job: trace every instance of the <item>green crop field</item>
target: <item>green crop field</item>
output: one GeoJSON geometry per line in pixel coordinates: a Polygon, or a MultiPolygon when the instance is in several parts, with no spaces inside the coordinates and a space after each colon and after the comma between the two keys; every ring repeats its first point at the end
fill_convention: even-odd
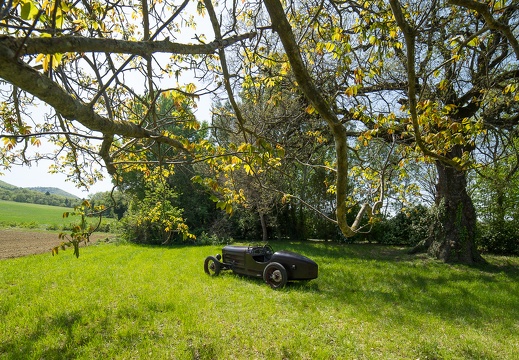
{"type": "Polygon", "coordinates": [[[26,203],[22,203],[0,200],[0,225],[5,226],[9,226],[24,225],[32,227],[44,227],[48,225],[59,225],[68,224],[76,219],[71,218],[63,219],[63,213],[69,211],[69,212],[74,210],[71,208],[59,207],[26,203]]]}
{"type": "Polygon", "coordinates": [[[274,243],[273,248],[296,251],[308,256],[319,264],[319,278],[308,282],[290,284],[284,289],[274,292],[261,281],[226,272],[215,278],[203,273],[204,257],[219,252],[219,246],[198,247],[190,246],[166,248],[120,244],[101,244],[84,248],[78,260],[67,250],[57,256],[38,255],[0,261],[0,359],[355,359],[516,359],[519,352],[519,258],[487,257],[488,265],[476,267],[443,264],[423,257],[406,255],[405,249],[367,245],[333,245],[322,243],[274,243]]]}
{"type": "MultiPolygon", "coordinates": [[[[63,219],[64,212],[73,212],[73,208],[60,207],[36,204],[22,203],[0,200],[0,227],[10,227],[33,228],[55,230],[59,230],[68,224],[78,222],[79,218],[72,216],[63,219]]],[[[103,221],[111,221],[106,219],[103,221]]]]}

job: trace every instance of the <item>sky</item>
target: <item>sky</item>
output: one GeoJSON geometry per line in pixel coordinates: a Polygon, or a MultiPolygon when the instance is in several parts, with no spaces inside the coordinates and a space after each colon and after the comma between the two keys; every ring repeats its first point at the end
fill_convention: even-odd
{"type": "Polygon", "coordinates": [[[74,183],[66,180],[66,176],[63,174],[49,174],[48,169],[50,162],[45,164],[41,160],[38,165],[32,165],[31,167],[23,166],[14,166],[9,170],[6,171],[2,170],[3,175],[0,175],[0,180],[18,187],[53,187],[61,189],[69,193],[77,196],[81,198],[86,198],[90,195],[98,192],[111,191],[112,185],[109,179],[98,182],[88,191],[82,190],[77,188],[74,183]]]}

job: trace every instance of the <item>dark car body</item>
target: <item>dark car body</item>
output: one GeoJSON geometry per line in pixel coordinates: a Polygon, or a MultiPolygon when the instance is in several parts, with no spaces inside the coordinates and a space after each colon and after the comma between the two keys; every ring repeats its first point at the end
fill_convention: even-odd
{"type": "Polygon", "coordinates": [[[263,278],[271,287],[276,288],[282,287],[290,280],[309,280],[317,278],[318,274],[318,265],[312,260],[300,254],[284,250],[274,252],[269,245],[261,246],[243,246],[227,245],[222,250],[222,255],[212,256],[207,257],[204,264],[204,268],[205,272],[211,275],[218,275],[221,270],[230,269],[235,273],[250,276],[263,278]]]}

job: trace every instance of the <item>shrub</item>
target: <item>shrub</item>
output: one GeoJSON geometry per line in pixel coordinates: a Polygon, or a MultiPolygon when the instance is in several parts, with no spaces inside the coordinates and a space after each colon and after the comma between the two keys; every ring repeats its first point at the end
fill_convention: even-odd
{"type": "Polygon", "coordinates": [[[414,246],[427,237],[428,229],[431,217],[430,211],[422,205],[419,205],[400,213],[389,219],[385,219],[377,223],[375,223],[371,232],[367,238],[368,241],[389,245],[399,245],[414,246]]]}
{"type": "Polygon", "coordinates": [[[112,231],[112,227],[111,223],[105,222],[107,223],[101,223],[96,230],[98,232],[105,232],[107,233],[112,231]]]}
{"type": "Polygon", "coordinates": [[[193,239],[194,237],[190,232],[182,217],[183,210],[173,206],[171,200],[176,197],[176,193],[165,184],[158,182],[150,184],[145,192],[145,196],[143,200],[135,199],[131,202],[127,215],[120,220],[122,227],[122,235],[125,240],[136,243],[157,245],[170,243],[180,240],[193,239]]]}
{"type": "Polygon", "coordinates": [[[497,221],[495,222],[478,224],[478,229],[477,244],[480,250],[484,252],[505,255],[519,255],[519,225],[512,221],[497,221]]]}
{"type": "Polygon", "coordinates": [[[23,222],[20,224],[19,225],[20,227],[30,229],[35,229],[39,227],[39,224],[37,222],[33,221],[29,222],[23,222]]]}
{"type": "Polygon", "coordinates": [[[55,224],[51,224],[46,226],[46,230],[50,231],[63,230],[63,226],[62,226],[55,224]]]}

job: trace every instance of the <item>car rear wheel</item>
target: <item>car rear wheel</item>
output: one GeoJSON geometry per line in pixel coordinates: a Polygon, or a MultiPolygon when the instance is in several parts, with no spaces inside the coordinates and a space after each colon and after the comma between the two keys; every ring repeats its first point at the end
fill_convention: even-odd
{"type": "Polygon", "coordinates": [[[205,273],[212,276],[216,276],[219,275],[221,269],[221,265],[219,261],[213,256],[209,256],[205,259],[204,264],[204,269],[205,273]]]}
{"type": "Polygon", "coordinates": [[[280,263],[272,262],[265,267],[263,274],[263,279],[271,288],[275,289],[282,288],[286,285],[288,278],[286,270],[280,263]]]}

